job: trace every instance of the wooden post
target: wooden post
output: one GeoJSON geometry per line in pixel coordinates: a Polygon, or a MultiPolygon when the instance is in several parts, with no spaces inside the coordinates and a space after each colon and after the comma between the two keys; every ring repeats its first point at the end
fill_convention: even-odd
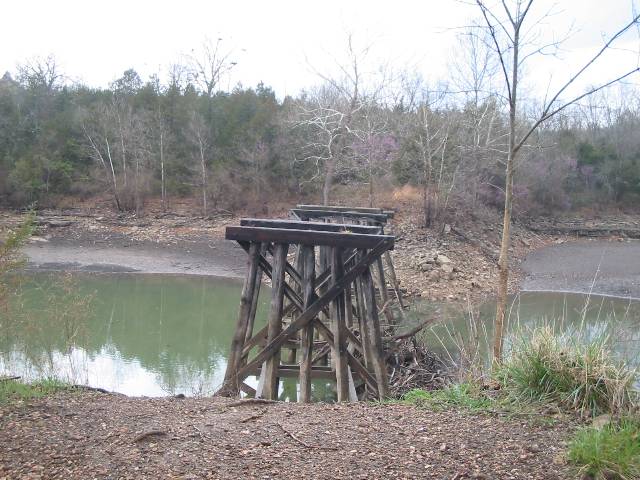
{"type": "MultiPolygon", "coordinates": [[[[272,290],[271,303],[268,321],[268,329],[267,342],[270,342],[279,335],[282,330],[282,321],[285,281],[285,265],[287,257],[288,248],[288,244],[276,244],[273,256],[272,285],[272,290]]],[[[267,399],[276,400],[278,395],[278,371],[280,364],[280,359],[281,351],[278,347],[265,361],[262,371],[264,378],[264,383],[262,392],[262,396],[267,399]]]]}
{"type": "Polygon", "coordinates": [[[384,310],[384,314],[386,318],[388,323],[392,325],[396,323],[390,305],[386,282],[384,268],[382,258],[378,258],[375,263],[376,263],[376,278],[381,299],[384,310]]]}
{"type": "Polygon", "coordinates": [[[388,395],[388,380],[382,344],[381,334],[375,295],[375,288],[372,279],[370,268],[367,266],[362,275],[362,287],[366,310],[365,316],[370,343],[373,368],[378,386],[378,399],[385,399],[388,395]]]}
{"type": "Polygon", "coordinates": [[[259,269],[258,263],[260,247],[260,243],[251,243],[249,248],[248,267],[248,272],[244,282],[241,297],[240,307],[234,335],[229,354],[229,358],[225,375],[223,392],[232,395],[238,395],[239,393],[241,379],[236,378],[242,357],[242,351],[248,331],[248,327],[251,322],[251,313],[254,300],[257,295],[255,290],[257,274],[259,269]]]}
{"type": "MultiPolygon", "coordinates": [[[[348,365],[346,355],[347,344],[346,346],[345,303],[344,290],[331,302],[331,328],[334,338],[332,353],[333,360],[335,364],[337,397],[338,402],[349,401],[348,365]]],[[[338,247],[331,247],[331,286],[336,285],[344,275],[342,259],[342,249],[338,247]]]]}
{"type": "Polygon", "coordinates": [[[359,276],[355,283],[355,290],[358,313],[358,323],[363,351],[363,355],[367,369],[373,372],[373,363],[371,355],[371,346],[370,335],[366,318],[367,312],[363,292],[362,278],[359,276]]]}
{"type": "MultiPolygon", "coordinates": [[[[314,332],[313,323],[310,323],[301,330],[300,335],[300,374],[299,378],[300,388],[300,396],[299,401],[303,403],[307,403],[311,401],[311,373],[314,337],[314,332]]],[[[305,310],[310,306],[313,301],[315,292],[315,251],[313,246],[302,246],[300,254],[302,258],[303,284],[303,309],[305,310]]]]}
{"type": "Polygon", "coordinates": [[[401,293],[400,288],[399,282],[398,282],[391,254],[387,250],[383,256],[388,268],[391,280],[397,300],[398,300],[399,305],[402,319],[404,319],[404,308],[405,308],[401,293]]]}

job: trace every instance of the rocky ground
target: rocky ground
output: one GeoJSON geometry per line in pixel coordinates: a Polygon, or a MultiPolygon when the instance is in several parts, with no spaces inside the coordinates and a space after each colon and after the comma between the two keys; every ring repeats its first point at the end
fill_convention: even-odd
{"type": "Polygon", "coordinates": [[[401,478],[466,479],[564,479],[572,477],[563,454],[570,424],[543,417],[506,418],[498,415],[464,413],[452,410],[436,412],[405,405],[349,404],[240,404],[224,399],[133,398],[89,392],[63,393],[18,405],[0,405],[0,478],[110,479],[157,478],[189,479],[350,478],[375,479],[401,478]]]}

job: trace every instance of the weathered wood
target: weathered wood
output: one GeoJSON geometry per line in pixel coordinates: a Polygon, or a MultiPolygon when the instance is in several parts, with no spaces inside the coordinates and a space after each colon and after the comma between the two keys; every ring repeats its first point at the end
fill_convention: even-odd
{"type": "MultiPolygon", "coordinates": [[[[346,354],[348,362],[354,373],[358,374],[371,390],[377,393],[378,388],[376,379],[370,374],[360,361],[347,351],[346,354]]],[[[315,321],[314,324],[321,336],[325,338],[328,343],[333,344],[334,342],[333,334],[329,328],[320,321],[315,321]]]]}
{"type": "Polygon", "coordinates": [[[352,224],[339,224],[319,222],[312,222],[296,220],[279,220],[243,218],[239,221],[241,226],[272,228],[305,230],[335,232],[347,232],[365,234],[380,234],[380,227],[376,226],[371,226],[352,224]]]}
{"type": "MultiPolygon", "coordinates": [[[[335,363],[337,399],[339,403],[349,400],[348,367],[346,357],[347,344],[346,343],[345,307],[344,290],[333,299],[331,306],[331,328],[334,338],[334,342],[332,352],[332,357],[335,363]]],[[[332,248],[331,253],[331,264],[332,274],[330,286],[335,286],[343,276],[342,251],[338,248],[332,248]]]]}
{"type": "Polygon", "coordinates": [[[375,288],[373,284],[370,268],[368,266],[362,274],[362,287],[366,311],[365,319],[369,336],[371,356],[374,371],[378,386],[378,398],[383,399],[388,396],[388,379],[381,338],[381,334],[375,295],[375,288]]]}
{"type": "Polygon", "coordinates": [[[389,307],[389,297],[387,289],[384,267],[383,268],[382,256],[376,260],[375,264],[376,268],[376,280],[382,303],[385,307],[383,312],[387,320],[390,325],[395,325],[395,319],[392,311],[389,307]]]}
{"type": "Polygon", "coordinates": [[[287,339],[289,336],[303,327],[313,320],[322,310],[326,306],[338,295],[347,284],[353,282],[353,280],[364,272],[372,262],[389,249],[390,245],[386,240],[381,240],[379,244],[360,258],[358,262],[348,271],[345,274],[338,283],[329,288],[324,294],[313,302],[312,305],[286,327],[278,336],[271,340],[265,348],[257,354],[255,358],[240,370],[238,374],[239,379],[243,379],[247,377],[248,372],[255,368],[268,358],[274,354],[287,339]]]}
{"type": "Polygon", "coordinates": [[[373,371],[369,333],[366,321],[366,309],[363,292],[362,291],[362,281],[360,276],[354,283],[358,315],[358,324],[360,333],[361,347],[366,367],[371,371],[373,371]]]}
{"type": "Polygon", "coordinates": [[[225,238],[243,242],[266,242],[328,246],[351,248],[369,249],[374,247],[382,240],[389,242],[389,248],[393,248],[394,237],[390,236],[335,232],[328,232],[290,229],[281,229],[257,227],[229,226],[226,229],[225,238]]]}
{"type": "MultiPolygon", "coordinates": [[[[300,361],[300,371],[299,375],[300,393],[299,401],[303,403],[307,403],[311,401],[312,353],[314,332],[313,325],[307,325],[301,330],[300,361]]],[[[302,246],[301,253],[303,268],[303,309],[307,310],[315,298],[315,251],[314,247],[306,246],[302,246]]]]}
{"type": "Polygon", "coordinates": [[[237,395],[240,389],[240,385],[237,378],[237,372],[241,363],[242,351],[250,321],[250,317],[255,294],[256,278],[259,268],[259,261],[260,243],[252,243],[249,248],[248,265],[248,272],[242,289],[239,313],[237,318],[236,327],[229,354],[227,369],[225,373],[223,392],[227,394],[232,395],[237,395]]]}
{"type": "Polygon", "coordinates": [[[346,211],[324,210],[293,209],[292,209],[291,211],[298,217],[303,220],[307,220],[316,218],[338,217],[362,219],[364,218],[372,223],[381,225],[386,223],[389,218],[387,214],[377,213],[362,213],[346,211]]]}
{"type": "MultiPolygon", "coordinates": [[[[335,379],[335,373],[330,366],[312,366],[309,373],[309,378],[335,379]]],[[[280,365],[277,373],[278,377],[297,378],[301,375],[301,367],[298,365],[280,365]]],[[[252,372],[253,375],[260,375],[262,369],[260,368],[252,372]]],[[[310,403],[310,396],[308,401],[304,402],[300,400],[301,403],[310,403]]]]}
{"type": "Polygon", "coordinates": [[[396,213],[392,210],[385,210],[381,208],[360,207],[340,206],[307,205],[296,204],[296,209],[307,210],[329,210],[343,212],[368,213],[377,213],[386,214],[389,218],[393,218],[396,213]]]}
{"type": "Polygon", "coordinates": [[[391,256],[390,252],[386,252],[383,256],[387,266],[394,291],[400,307],[401,316],[404,321],[404,310],[405,306],[403,300],[399,282],[397,278],[394,265],[391,256]]]}
{"type": "MultiPolygon", "coordinates": [[[[272,284],[272,290],[271,303],[268,321],[268,329],[267,338],[270,343],[281,334],[282,328],[282,319],[285,283],[285,266],[288,249],[288,244],[277,244],[275,248],[273,259],[272,284]]],[[[267,359],[265,357],[265,364],[263,373],[264,377],[264,384],[262,392],[262,396],[268,399],[276,400],[278,395],[278,369],[280,365],[280,347],[278,346],[267,359]]]]}
{"type": "Polygon", "coordinates": [[[318,210],[329,210],[343,212],[347,211],[351,212],[368,213],[383,213],[383,208],[363,207],[337,206],[335,205],[314,205],[298,204],[295,209],[318,210]]]}

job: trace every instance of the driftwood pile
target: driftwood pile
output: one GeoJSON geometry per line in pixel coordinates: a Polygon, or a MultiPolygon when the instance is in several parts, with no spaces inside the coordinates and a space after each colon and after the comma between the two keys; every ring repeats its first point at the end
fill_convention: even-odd
{"type": "Polygon", "coordinates": [[[392,398],[400,398],[409,391],[416,389],[434,390],[443,387],[448,380],[448,375],[446,365],[435,353],[430,351],[418,341],[417,334],[436,321],[436,317],[430,317],[407,331],[385,338],[385,355],[389,378],[389,393],[392,398]]]}

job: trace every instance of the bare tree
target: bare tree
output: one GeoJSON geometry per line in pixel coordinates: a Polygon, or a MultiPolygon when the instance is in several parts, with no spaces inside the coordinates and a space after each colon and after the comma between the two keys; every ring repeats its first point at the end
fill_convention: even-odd
{"type": "Polygon", "coordinates": [[[337,170],[346,159],[350,145],[350,140],[353,139],[352,130],[355,116],[362,107],[361,97],[362,93],[362,63],[369,51],[369,46],[359,50],[355,48],[352,35],[347,36],[347,59],[344,63],[335,61],[340,73],[336,78],[325,75],[316,70],[316,74],[323,80],[324,85],[315,91],[306,102],[300,102],[300,118],[296,126],[303,126],[316,133],[315,138],[308,146],[307,160],[313,161],[322,172],[323,179],[322,200],[325,205],[329,204],[330,193],[337,170]]]}
{"type": "Polygon", "coordinates": [[[626,78],[640,70],[637,66],[614,78],[608,80],[568,99],[563,99],[570,88],[623,34],[638,25],[640,16],[634,14],[632,20],[611,36],[597,52],[574,74],[552,94],[546,98],[540,112],[530,124],[522,125],[518,118],[520,74],[524,63],[536,55],[547,54],[559,45],[555,42],[540,46],[531,43],[527,37],[531,31],[529,23],[534,26],[540,23],[540,19],[527,22],[532,16],[531,10],[535,0],[502,0],[496,7],[491,7],[483,0],[476,0],[499,62],[507,97],[509,117],[508,149],[505,170],[505,193],[502,238],[498,263],[499,275],[497,306],[494,337],[494,361],[501,362],[503,345],[503,334],[507,303],[509,268],[509,254],[514,174],[519,153],[540,125],[571,105],[590,95],[626,78]]]}
{"type": "MultiPolygon", "coordinates": [[[[83,131],[88,144],[87,144],[89,156],[101,165],[108,179],[110,177],[110,187],[117,208],[120,212],[122,208],[119,196],[119,190],[116,172],[112,155],[111,145],[109,139],[109,133],[103,121],[101,124],[89,126],[86,122],[83,125],[83,131]]],[[[102,116],[97,117],[102,119],[106,118],[106,113],[103,108],[102,116]]]]}
{"type": "Polygon", "coordinates": [[[205,39],[199,52],[194,52],[188,57],[190,66],[189,72],[192,79],[209,98],[214,96],[219,86],[222,77],[230,71],[237,63],[231,60],[235,50],[225,47],[222,38],[218,38],[214,43],[211,39],[205,39]]]}
{"type": "Polygon", "coordinates": [[[42,88],[47,91],[51,91],[59,87],[64,79],[54,55],[48,55],[47,57],[41,58],[34,58],[24,63],[17,66],[17,78],[19,82],[26,86],[33,88],[42,88]]]}

